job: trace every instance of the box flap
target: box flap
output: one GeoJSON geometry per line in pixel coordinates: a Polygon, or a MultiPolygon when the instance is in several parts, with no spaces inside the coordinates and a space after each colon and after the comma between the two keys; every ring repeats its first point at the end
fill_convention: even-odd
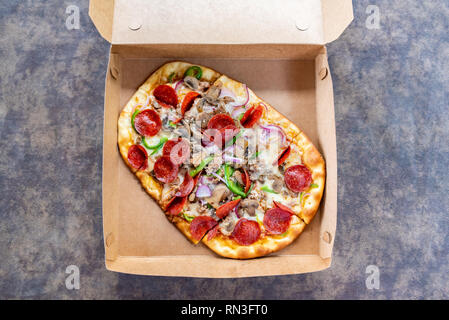
{"type": "Polygon", "coordinates": [[[322,6],[323,24],[324,42],[329,43],[335,40],[339,37],[352,21],[354,17],[353,12],[352,0],[321,0],[322,6]]]}
{"type": "Polygon", "coordinates": [[[352,19],[352,5],[351,0],[288,0],[281,1],[263,0],[228,0],[224,3],[220,1],[198,0],[155,0],[151,1],[139,0],[90,0],[89,15],[102,36],[113,44],[154,44],[177,43],[214,44],[224,43],[229,44],[249,44],[272,43],[305,44],[324,44],[337,38],[352,19]]]}
{"type": "Polygon", "coordinates": [[[107,41],[112,42],[112,31],[114,10],[115,0],[90,0],[89,7],[89,15],[95,26],[99,32],[102,37],[107,41]]]}

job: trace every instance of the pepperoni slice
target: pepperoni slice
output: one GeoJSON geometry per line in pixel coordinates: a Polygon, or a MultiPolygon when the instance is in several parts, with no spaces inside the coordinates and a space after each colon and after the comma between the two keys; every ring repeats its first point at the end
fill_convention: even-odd
{"type": "Polygon", "coordinates": [[[176,108],[176,107],[178,103],[178,98],[175,90],[171,87],[167,85],[160,85],[154,89],[153,94],[158,101],[158,102],[162,102],[162,103],[176,108]]]}
{"type": "Polygon", "coordinates": [[[219,227],[218,223],[211,231],[209,231],[207,238],[208,241],[212,240],[218,233],[219,227]]]}
{"type": "Polygon", "coordinates": [[[187,200],[187,197],[174,197],[169,203],[166,208],[166,210],[167,214],[172,215],[176,215],[180,214],[187,200]]]}
{"type": "Polygon", "coordinates": [[[312,181],[312,177],[311,173],[307,167],[303,165],[294,165],[285,170],[284,177],[285,182],[288,188],[294,192],[301,192],[306,190],[310,185],[312,181]]]}
{"type": "Polygon", "coordinates": [[[254,107],[254,106],[247,110],[240,121],[243,127],[247,128],[251,128],[262,116],[263,115],[264,107],[261,105],[256,106],[258,107],[254,107]]]}
{"type": "Polygon", "coordinates": [[[290,213],[279,208],[273,208],[265,212],[263,222],[264,225],[267,230],[268,231],[273,234],[282,234],[286,232],[289,228],[292,215],[290,213]]]}
{"type": "Polygon", "coordinates": [[[175,194],[176,197],[185,197],[189,195],[192,191],[195,185],[194,179],[190,176],[189,172],[187,171],[184,178],[183,182],[176,193],[175,194]]]}
{"type": "Polygon", "coordinates": [[[247,193],[249,191],[251,183],[249,175],[246,169],[244,168],[243,167],[244,177],[245,191],[243,192],[247,193]]]}
{"type": "Polygon", "coordinates": [[[259,224],[255,221],[249,220],[242,218],[237,223],[231,236],[231,238],[239,244],[244,246],[251,245],[259,239],[261,232],[259,224]]]}
{"type": "Polygon", "coordinates": [[[162,127],[162,123],[160,118],[158,114],[154,110],[150,109],[146,109],[137,114],[134,120],[134,126],[137,132],[142,135],[147,137],[156,135],[162,127]]]}
{"type": "Polygon", "coordinates": [[[208,129],[215,129],[219,130],[228,126],[233,125],[235,128],[235,124],[234,121],[229,115],[225,114],[217,114],[210,119],[207,126],[208,129]]]}
{"type": "Polygon", "coordinates": [[[217,225],[217,223],[212,217],[206,216],[200,216],[193,219],[189,226],[190,232],[194,240],[200,240],[205,234],[208,231],[217,225]]]}
{"type": "Polygon", "coordinates": [[[161,156],[161,157],[157,159],[154,165],[154,173],[157,179],[160,181],[164,183],[169,183],[175,180],[178,174],[178,170],[179,170],[178,166],[176,165],[171,161],[169,156],[161,156]]]}
{"type": "Polygon", "coordinates": [[[131,166],[136,169],[143,170],[145,170],[148,166],[148,156],[146,151],[145,148],[140,145],[132,145],[128,150],[128,161],[131,166]]]}
{"type": "Polygon", "coordinates": [[[215,212],[218,218],[221,219],[227,216],[230,212],[232,210],[238,205],[241,199],[237,199],[224,204],[219,207],[215,212]]]}
{"type": "Polygon", "coordinates": [[[194,101],[200,94],[196,92],[189,92],[184,98],[181,107],[181,112],[182,116],[191,108],[194,102],[194,101]]]}
{"type": "Polygon", "coordinates": [[[278,208],[282,210],[286,211],[293,215],[295,215],[295,212],[290,208],[282,204],[275,201],[273,201],[274,205],[278,208]]]}
{"type": "Polygon", "coordinates": [[[163,156],[168,156],[175,165],[179,165],[183,163],[190,158],[190,144],[187,140],[180,138],[176,140],[170,140],[165,143],[163,149],[163,156]]]}
{"type": "Polygon", "coordinates": [[[291,150],[291,146],[288,146],[281,154],[278,159],[277,161],[277,165],[279,166],[283,164],[290,154],[291,150]]]}
{"type": "Polygon", "coordinates": [[[226,142],[230,140],[237,134],[238,134],[239,130],[234,124],[218,129],[213,129],[213,128],[203,131],[202,138],[202,143],[204,146],[208,146],[214,143],[218,148],[222,148],[226,142]]]}

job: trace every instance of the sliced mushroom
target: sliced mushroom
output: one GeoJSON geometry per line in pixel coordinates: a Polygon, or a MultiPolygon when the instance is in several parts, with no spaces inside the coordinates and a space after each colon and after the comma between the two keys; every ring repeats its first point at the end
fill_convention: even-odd
{"type": "Polygon", "coordinates": [[[202,130],[203,129],[206,129],[209,121],[213,116],[213,113],[201,112],[203,113],[200,113],[197,119],[200,121],[202,130]]]}
{"type": "Polygon", "coordinates": [[[223,184],[218,184],[215,188],[212,193],[212,196],[205,198],[206,201],[216,209],[219,207],[219,203],[231,194],[230,190],[223,184]]]}
{"type": "Polygon", "coordinates": [[[230,235],[233,231],[235,227],[237,221],[231,214],[224,218],[220,224],[220,228],[221,232],[225,235],[230,235]]]}
{"type": "Polygon", "coordinates": [[[186,76],[184,79],[184,84],[189,88],[193,90],[198,90],[199,86],[199,80],[197,78],[190,76],[186,76]]]}
{"type": "Polygon", "coordinates": [[[253,216],[255,215],[255,211],[259,206],[259,202],[255,200],[249,199],[244,199],[240,204],[242,209],[247,211],[246,212],[251,216],[253,216]]]}
{"type": "Polygon", "coordinates": [[[233,176],[237,181],[239,184],[244,185],[242,174],[240,171],[236,171],[233,175],[233,176]]]}
{"type": "Polygon", "coordinates": [[[183,122],[183,125],[177,127],[173,132],[175,135],[186,138],[190,138],[190,130],[189,125],[185,122],[183,122]]]}
{"type": "Polygon", "coordinates": [[[219,103],[218,98],[220,94],[221,90],[218,86],[211,86],[204,96],[205,100],[209,103],[215,105],[216,105],[219,103]]]}
{"type": "Polygon", "coordinates": [[[281,178],[277,176],[274,176],[272,177],[273,181],[272,188],[275,192],[280,193],[282,190],[284,184],[284,180],[281,178]]]}
{"type": "Polygon", "coordinates": [[[203,92],[207,90],[210,86],[210,84],[209,83],[205,81],[200,81],[202,82],[199,82],[198,90],[203,92]]]}
{"type": "Polygon", "coordinates": [[[221,101],[225,104],[227,104],[235,101],[234,98],[227,96],[225,96],[221,98],[220,101],[221,101]]]}

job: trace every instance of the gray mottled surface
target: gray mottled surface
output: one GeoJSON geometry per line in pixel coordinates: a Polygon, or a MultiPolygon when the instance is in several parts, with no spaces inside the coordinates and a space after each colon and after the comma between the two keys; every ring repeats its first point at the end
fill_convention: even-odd
{"type": "Polygon", "coordinates": [[[106,298],[195,299],[200,298],[297,299],[312,298],[331,299],[335,298],[350,299],[449,298],[449,202],[448,198],[449,182],[449,78],[449,4],[447,0],[429,1],[354,1],[355,20],[342,36],[327,47],[334,80],[339,164],[339,221],[332,268],[313,274],[276,277],[222,280],[133,276],[109,272],[104,267],[101,210],[101,181],[103,90],[109,45],[98,34],[87,15],[87,1],[29,1],[2,1],[0,5],[0,246],[0,298],[46,298],[69,299],[106,298]],[[80,266],[81,289],[70,291],[65,288],[65,267],[72,264],[80,266]],[[71,3],[81,8],[81,30],[66,30],[66,7],[71,3]],[[366,8],[371,3],[380,8],[380,29],[370,30],[365,26],[366,8]],[[367,265],[377,265],[380,273],[380,290],[368,290],[365,285],[367,265]]]}

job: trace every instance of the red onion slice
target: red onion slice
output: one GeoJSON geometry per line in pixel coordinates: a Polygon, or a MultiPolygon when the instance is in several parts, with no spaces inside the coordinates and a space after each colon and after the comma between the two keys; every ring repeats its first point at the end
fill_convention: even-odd
{"type": "Polygon", "coordinates": [[[221,181],[225,184],[226,184],[226,181],[221,177],[217,174],[213,172],[211,174],[215,177],[221,181]]]}
{"type": "Polygon", "coordinates": [[[176,88],[174,88],[176,92],[178,91],[179,87],[184,81],[185,80],[178,80],[180,81],[176,82],[175,87],[176,88]]]}
{"type": "Polygon", "coordinates": [[[235,101],[235,97],[236,98],[234,93],[230,90],[224,87],[222,87],[220,93],[219,98],[228,97],[230,97],[234,99],[235,101]]]}
{"type": "Polygon", "coordinates": [[[235,108],[231,115],[234,119],[238,118],[238,116],[247,111],[242,107],[237,107],[239,108],[235,108]]]}
{"type": "Polygon", "coordinates": [[[247,95],[246,100],[242,105],[238,106],[235,107],[243,107],[247,105],[249,101],[249,99],[250,97],[248,88],[246,84],[243,84],[244,88],[245,88],[246,94],[247,95]]]}
{"type": "Polygon", "coordinates": [[[240,164],[243,163],[243,159],[238,158],[230,156],[226,154],[223,155],[223,160],[226,162],[231,162],[240,164]]]}
{"type": "Polygon", "coordinates": [[[196,195],[199,198],[204,198],[209,197],[213,194],[212,193],[210,189],[207,185],[202,185],[197,188],[196,195]]]}
{"type": "Polygon", "coordinates": [[[238,218],[242,218],[241,217],[238,213],[238,208],[239,210],[240,203],[234,208],[234,212],[238,218]]]}
{"type": "Polygon", "coordinates": [[[282,128],[276,125],[260,125],[260,126],[264,131],[269,133],[270,135],[272,131],[273,132],[277,132],[281,137],[282,141],[282,145],[286,145],[286,136],[282,128]]]}

